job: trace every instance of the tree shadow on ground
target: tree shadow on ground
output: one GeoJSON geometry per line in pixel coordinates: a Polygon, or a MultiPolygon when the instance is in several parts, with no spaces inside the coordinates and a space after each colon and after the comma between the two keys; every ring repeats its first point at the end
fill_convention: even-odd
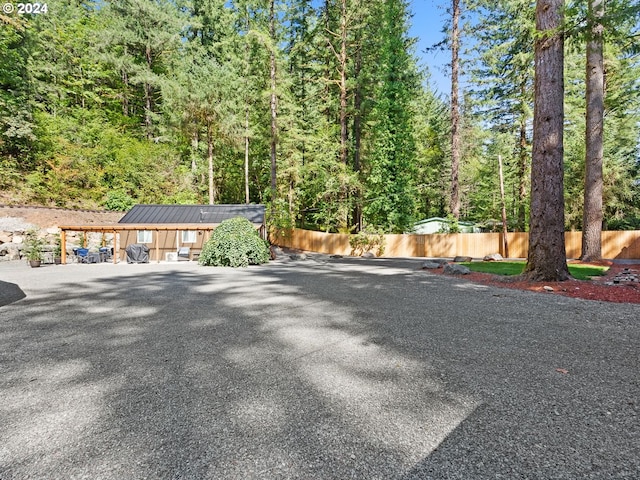
{"type": "MultiPolygon", "coordinates": [[[[553,406],[578,398],[584,411],[593,413],[595,398],[606,403],[605,389],[631,395],[637,386],[621,391],[627,368],[600,382],[599,398],[586,395],[586,386],[603,372],[596,367],[586,383],[569,384],[552,367],[592,361],[593,352],[617,336],[619,351],[608,356],[609,365],[623,365],[638,333],[623,322],[607,328],[602,308],[588,309],[578,302],[551,303],[555,312],[538,311],[540,299],[526,292],[471,289],[465,282],[422,274],[409,265],[389,263],[347,261],[343,263],[300,262],[239,270],[207,268],[164,270],[127,268],[73,282],[62,281],[54,288],[43,286],[9,312],[0,310],[0,362],[7,367],[0,376],[0,442],[5,448],[0,477],[18,478],[29,472],[51,478],[61,474],[108,478],[468,478],[456,474],[500,468],[517,439],[528,448],[538,434],[543,454],[558,456],[552,452],[566,437],[556,431],[569,423],[550,423],[553,406]],[[599,344],[575,328],[574,317],[599,331],[599,344]],[[518,305],[518,312],[535,311],[536,323],[524,314],[517,316],[506,304],[518,305]],[[486,469],[474,470],[464,459],[485,460],[486,469]]],[[[593,433],[611,451],[625,444],[578,423],[578,433],[593,433]]],[[[590,454],[592,445],[579,440],[572,448],[581,455],[590,454]]],[[[526,472],[527,462],[515,463],[515,472],[526,472]]],[[[559,466],[553,472],[574,472],[569,466],[559,466]]]]}
{"type": "Polygon", "coordinates": [[[26,295],[19,286],[13,283],[8,282],[0,281],[0,307],[8,305],[22,299],[26,297],[26,295]]]}

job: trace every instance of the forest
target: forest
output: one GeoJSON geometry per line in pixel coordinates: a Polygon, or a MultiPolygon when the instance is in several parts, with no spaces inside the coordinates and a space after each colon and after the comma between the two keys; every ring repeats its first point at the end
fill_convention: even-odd
{"type": "MultiPolygon", "coordinates": [[[[489,229],[501,228],[500,162],[503,166],[505,212],[510,231],[526,231],[528,227],[534,86],[535,0],[475,0],[462,3],[459,25],[451,11],[433,12],[442,16],[442,43],[433,47],[449,51],[455,38],[461,57],[451,62],[465,80],[447,96],[436,93],[430,85],[429,66],[420,64],[414,38],[410,38],[411,2],[396,0],[48,0],[36,13],[0,12],[0,203],[125,210],[137,203],[266,203],[271,225],[283,228],[294,226],[331,232],[355,232],[367,227],[388,233],[409,232],[416,221],[436,216],[476,222],[489,229]],[[457,122],[452,122],[452,99],[456,99],[457,122]]],[[[603,227],[609,229],[640,229],[640,32],[637,12],[624,0],[608,0],[603,23],[605,81],[603,159],[603,227]]],[[[587,39],[585,1],[566,2],[564,33],[564,167],[565,229],[578,230],[582,228],[585,175],[585,62],[587,39]]]]}

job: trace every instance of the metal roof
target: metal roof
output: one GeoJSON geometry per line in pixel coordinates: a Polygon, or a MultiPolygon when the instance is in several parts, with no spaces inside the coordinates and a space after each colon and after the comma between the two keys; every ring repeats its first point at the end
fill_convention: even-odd
{"type": "Polygon", "coordinates": [[[227,219],[238,217],[244,217],[254,224],[265,224],[265,205],[229,205],[219,204],[217,205],[136,205],[118,222],[129,224],[218,224],[227,219]]]}

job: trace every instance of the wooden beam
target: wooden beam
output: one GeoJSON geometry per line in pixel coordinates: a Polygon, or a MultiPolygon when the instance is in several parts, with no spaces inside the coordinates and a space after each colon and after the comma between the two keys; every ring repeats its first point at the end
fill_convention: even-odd
{"type": "Polygon", "coordinates": [[[155,233],[155,243],[156,259],[157,263],[160,263],[160,259],[159,240],[159,232],[156,228],[155,233]]]}
{"type": "Polygon", "coordinates": [[[61,254],[61,264],[66,264],[66,232],[65,230],[61,230],[60,236],[61,254]]]}
{"type": "Polygon", "coordinates": [[[113,254],[112,252],[113,261],[114,265],[117,264],[117,257],[116,253],[120,254],[119,253],[118,249],[115,247],[117,246],[118,234],[117,230],[114,229],[113,234],[113,254]]]}

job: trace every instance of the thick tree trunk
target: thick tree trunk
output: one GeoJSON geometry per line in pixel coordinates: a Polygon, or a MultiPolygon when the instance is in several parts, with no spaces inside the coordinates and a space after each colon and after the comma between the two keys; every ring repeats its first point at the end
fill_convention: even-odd
{"type": "Polygon", "coordinates": [[[451,196],[449,208],[454,218],[458,219],[460,215],[459,171],[460,159],[460,128],[459,97],[458,93],[459,85],[459,45],[460,41],[459,36],[459,23],[460,11],[459,0],[453,0],[452,5],[452,30],[451,43],[452,55],[451,98],[451,144],[452,148],[451,155],[451,196]]]}
{"type": "Polygon", "coordinates": [[[270,0],[270,34],[272,41],[272,46],[270,54],[270,72],[271,94],[270,102],[271,120],[271,140],[270,149],[271,171],[270,170],[272,200],[275,199],[277,185],[276,178],[277,173],[276,169],[277,151],[277,105],[276,82],[276,65],[275,50],[276,46],[275,23],[275,8],[274,6],[275,0],[270,0]]]}
{"type": "Polygon", "coordinates": [[[600,260],[602,255],[601,235],[603,215],[603,134],[604,112],[604,79],[603,56],[603,28],[601,21],[604,11],[604,0],[589,0],[589,17],[591,24],[591,37],[587,43],[586,76],[586,136],[585,179],[582,248],[581,260],[586,261],[600,260]]]}
{"type": "Polygon", "coordinates": [[[535,45],[535,85],[533,147],[531,178],[531,204],[528,260],[524,275],[531,280],[544,281],[561,281],[570,278],[566,261],[564,229],[563,166],[564,79],[563,69],[564,59],[564,39],[560,29],[562,25],[564,0],[538,0],[536,7],[536,28],[538,33],[535,45]]]}

